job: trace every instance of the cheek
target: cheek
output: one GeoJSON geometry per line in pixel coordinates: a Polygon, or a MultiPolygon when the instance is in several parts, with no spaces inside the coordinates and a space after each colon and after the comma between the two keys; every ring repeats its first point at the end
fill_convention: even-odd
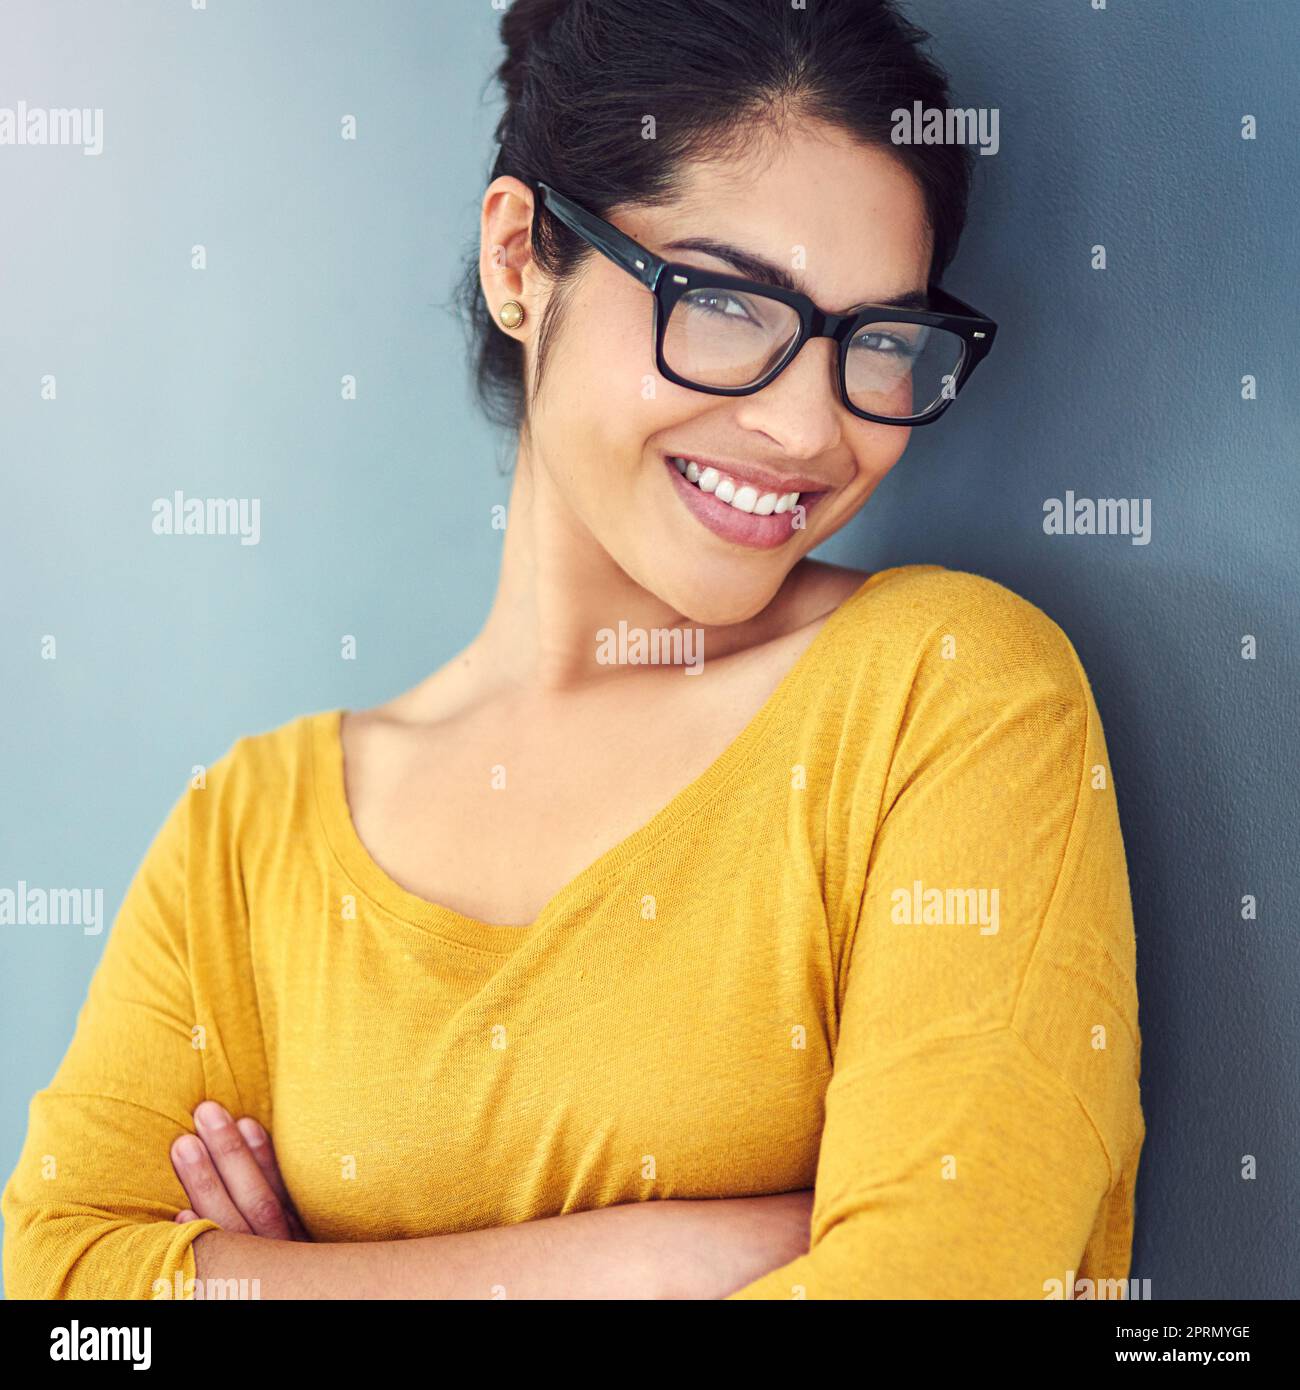
{"type": "Polygon", "coordinates": [[[643,307],[635,299],[630,306],[622,305],[616,331],[611,331],[608,315],[593,313],[586,302],[573,304],[548,346],[540,405],[535,415],[535,435],[551,477],[564,487],[568,503],[591,529],[611,544],[615,539],[611,531],[627,514],[628,491],[640,470],[647,440],[665,427],[661,383],[654,371],[649,319],[639,330],[627,331],[627,320],[638,316],[627,311],[643,307]]]}
{"type": "Polygon", "coordinates": [[[558,375],[563,377],[567,409],[573,414],[591,414],[608,422],[611,416],[626,417],[654,409],[654,392],[659,380],[654,363],[653,338],[653,298],[625,277],[619,277],[627,283],[610,286],[605,278],[587,285],[570,302],[550,351],[558,375]]]}
{"type": "Polygon", "coordinates": [[[880,425],[864,421],[859,443],[855,449],[859,471],[859,486],[874,488],[900,460],[907,448],[912,431],[910,427],[880,425]]]}
{"type": "Polygon", "coordinates": [[[622,511],[628,492],[607,486],[616,478],[640,487],[650,440],[717,406],[716,399],[678,387],[662,378],[656,370],[653,339],[653,300],[631,285],[631,296],[611,293],[594,304],[589,294],[573,302],[549,348],[544,389],[545,433],[549,455],[565,460],[563,471],[571,477],[577,469],[592,475],[576,481],[592,485],[580,508],[591,518],[613,508],[622,511]]]}

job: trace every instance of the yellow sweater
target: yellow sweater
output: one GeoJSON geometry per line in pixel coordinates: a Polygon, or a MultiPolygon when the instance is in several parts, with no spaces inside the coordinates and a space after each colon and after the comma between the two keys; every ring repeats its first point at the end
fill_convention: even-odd
{"type": "Polygon", "coordinates": [[[737,1291],[733,1298],[1042,1298],[1078,1279],[1128,1277],[1136,1171],[1143,1138],[1133,923],[1114,784],[1090,687],[1068,638],[1037,608],[986,578],[928,564],[879,571],[836,611],[737,740],[651,820],[569,882],[526,929],[488,925],[418,898],[393,882],[366,853],[346,808],[337,711],[311,714],[238,742],[175,805],[131,882],[58,1074],[32,1101],[26,1146],[3,1194],[5,1280],[9,1297],[166,1297],[195,1273],[191,1242],[214,1222],[171,1223],[185,1201],[168,1149],[205,1096],[267,1125],[306,1228],[319,1241],[394,1239],[496,1226],[624,1202],[816,1190],[811,1251],[737,1291]]]}

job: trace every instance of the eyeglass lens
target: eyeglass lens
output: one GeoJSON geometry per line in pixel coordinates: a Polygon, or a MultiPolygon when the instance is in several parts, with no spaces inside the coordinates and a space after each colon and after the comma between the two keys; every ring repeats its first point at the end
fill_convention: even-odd
{"type": "MultiPolygon", "coordinates": [[[[779,300],[723,288],[689,289],[674,305],[664,332],[664,359],[676,374],[701,386],[742,388],[759,380],[786,355],[799,334],[800,319],[796,310],[779,300]]],[[[918,417],[938,403],[957,375],[965,345],[961,335],[920,324],[879,321],[863,326],[848,344],[845,366],[845,390],[854,405],[872,414],[898,420],[918,417]]]]}

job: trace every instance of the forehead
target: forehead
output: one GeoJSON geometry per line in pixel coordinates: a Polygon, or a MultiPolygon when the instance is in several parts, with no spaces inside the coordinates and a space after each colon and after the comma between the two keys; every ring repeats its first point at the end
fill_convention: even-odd
{"type": "MultiPolygon", "coordinates": [[[[917,182],[900,161],[887,150],[866,146],[837,131],[819,127],[761,141],[739,160],[696,162],[683,167],[678,198],[671,204],[639,210],[640,238],[654,251],[675,238],[698,236],[732,244],[796,272],[817,301],[826,306],[845,306],[926,288],[931,250],[924,200],[917,182]]],[[[668,258],[724,266],[701,253],[667,252],[668,258]]]]}

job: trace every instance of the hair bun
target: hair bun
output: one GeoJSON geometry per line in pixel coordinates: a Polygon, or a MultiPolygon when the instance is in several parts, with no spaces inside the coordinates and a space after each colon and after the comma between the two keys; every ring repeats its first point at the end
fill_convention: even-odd
{"type": "Polygon", "coordinates": [[[544,39],[556,21],[568,10],[574,7],[575,0],[514,0],[501,19],[500,37],[507,54],[498,71],[508,103],[516,102],[522,90],[524,70],[531,52],[538,43],[544,39]]]}

